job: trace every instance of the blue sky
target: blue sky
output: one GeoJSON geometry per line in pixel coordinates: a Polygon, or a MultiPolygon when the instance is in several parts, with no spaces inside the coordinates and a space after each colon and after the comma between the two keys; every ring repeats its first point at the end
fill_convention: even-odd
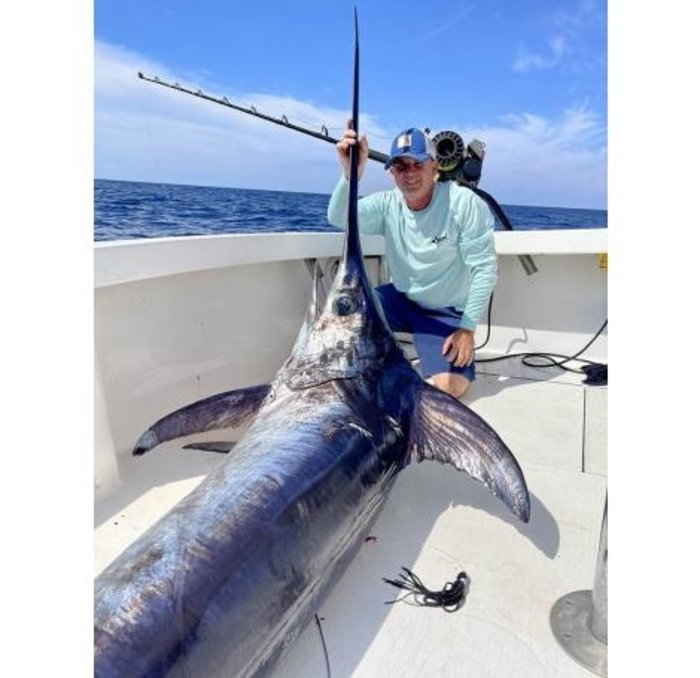
{"type": "MultiPolygon", "coordinates": [[[[251,2],[208,0],[96,0],[94,7],[95,43],[95,177],[330,193],[339,172],[333,146],[212,104],[138,80],[137,71],[177,81],[300,124],[339,134],[349,110],[352,49],[352,2],[312,0],[251,2]]],[[[607,3],[593,0],[554,1],[550,0],[471,2],[384,0],[380,2],[358,1],[361,51],[361,123],[375,149],[386,153],[393,135],[407,126],[457,130],[467,142],[476,136],[488,145],[481,186],[504,204],[606,208],[607,204],[607,3]]],[[[365,192],[391,187],[391,180],[378,163],[370,163],[361,188],[365,192]]]]}

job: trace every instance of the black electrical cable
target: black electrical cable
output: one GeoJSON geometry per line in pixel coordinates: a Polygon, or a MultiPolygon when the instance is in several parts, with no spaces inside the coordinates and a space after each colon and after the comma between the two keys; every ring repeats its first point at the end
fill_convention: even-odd
{"type": "Polygon", "coordinates": [[[440,591],[429,590],[418,577],[406,567],[402,567],[402,572],[398,580],[383,578],[383,581],[395,587],[408,592],[406,595],[393,601],[386,601],[386,604],[392,604],[412,597],[414,605],[429,607],[441,607],[448,612],[455,612],[464,605],[469,586],[469,579],[465,571],[460,572],[455,581],[446,583],[440,591]]]}
{"type": "Polygon", "coordinates": [[[475,347],[474,351],[478,350],[484,347],[488,342],[490,338],[491,330],[491,316],[493,300],[493,292],[490,296],[487,314],[487,335],[483,343],[479,346],[475,347]]]}
{"type": "MultiPolygon", "coordinates": [[[[608,320],[606,319],[590,341],[581,349],[572,356],[567,356],[559,354],[539,352],[531,352],[511,353],[491,358],[475,358],[474,363],[480,363],[495,362],[517,357],[521,357],[521,363],[529,367],[542,368],[558,367],[563,370],[578,374],[585,374],[584,383],[591,385],[607,385],[607,365],[584,359],[578,357],[591,346],[607,326],[608,320]],[[575,360],[585,365],[580,369],[565,367],[565,364],[575,360]],[[535,359],[543,362],[533,362],[535,359]]],[[[487,334],[485,340],[474,349],[475,352],[485,347],[490,339],[491,333],[491,319],[493,300],[494,296],[492,292],[489,301],[487,316],[487,334]]],[[[412,344],[412,340],[398,339],[400,344],[412,344]]]]}
{"type": "MultiPolygon", "coordinates": [[[[586,374],[586,383],[602,385],[607,382],[607,365],[577,357],[591,346],[607,326],[608,320],[606,319],[590,341],[581,349],[572,356],[551,353],[533,352],[512,353],[490,358],[474,359],[478,363],[494,362],[521,356],[521,363],[527,366],[538,368],[558,367],[563,370],[579,374],[586,374]],[[580,369],[565,367],[565,364],[575,360],[587,365],[580,369]],[[539,360],[544,362],[533,362],[533,360],[539,360]]],[[[489,319],[489,331],[490,329],[490,317],[489,319]]],[[[478,348],[483,348],[484,344],[478,348]]]]}
{"type": "Polygon", "coordinates": [[[325,660],[326,664],[327,674],[328,678],[331,678],[331,671],[329,657],[320,619],[318,615],[319,614],[315,614],[315,618],[319,631],[322,643],[325,660]]]}
{"type": "MultiPolygon", "coordinates": [[[[542,368],[556,367],[569,372],[587,375],[583,382],[589,385],[608,385],[607,365],[580,358],[578,356],[585,352],[596,340],[607,326],[608,322],[607,318],[589,342],[581,349],[572,356],[567,356],[559,354],[536,352],[511,353],[491,358],[475,358],[475,363],[483,363],[500,361],[516,357],[521,357],[521,363],[529,367],[542,368]],[[585,365],[579,369],[566,367],[565,364],[575,360],[585,365]]],[[[487,319],[487,338],[475,351],[482,348],[487,344],[490,337],[491,325],[491,313],[493,298],[492,294],[489,303],[487,319]]]]}

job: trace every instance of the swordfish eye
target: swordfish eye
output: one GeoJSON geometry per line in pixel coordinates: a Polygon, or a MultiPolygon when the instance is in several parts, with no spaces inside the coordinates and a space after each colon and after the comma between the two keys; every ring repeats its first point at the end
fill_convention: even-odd
{"type": "Polygon", "coordinates": [[[352,294],[345,292],[339,294],[334,301],[333,308],[335,313],[340,316],[347,316],[357,311],[358,307],[357,301],[352,294]]]}

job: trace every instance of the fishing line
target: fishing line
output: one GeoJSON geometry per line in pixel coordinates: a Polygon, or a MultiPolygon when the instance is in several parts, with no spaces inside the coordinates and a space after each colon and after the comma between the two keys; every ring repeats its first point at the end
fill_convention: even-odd
{"type": "Polygon", "coordinates": [[[315,618],[319,631],[323,648],[326,665],[327,674],[328,678],[331,678],[331,671],[328,652],[324,636],[320,618],[319,618],[318,614],[315,614],[315,618]]]}
{"type": "MultiPolygon", "coordinates": [[[[157,146],[151,125],[151,121],[144,102],[145,95],[139,91],[137,99],[149,144],[151,148],[150,159],[156,176],[164,176],[164,166],[161,160],[161,154],[157,146]]],[[[169,185],[161,181],[151,183],[157,183],[158,188],[157,190],[161,193],[161,197],[165,199],[169,205],[172,203],[172,197],[169,185]]]]}
{"type": "MultiPolygon", "coordinates": [[[[407,593],[393,601],[385,601],[385,604],[393,604],[397,602],[406,602],[412,605],[424,607],[440,607],[447,612],[451,613],[460,609],[464,604],[469,590],[470,580],[465,571],[461,571],[454,581],[446,583],[442,589],[435,591],[428,589],[416,574],[406,567],[402,567],[399,579],[391,579],[383,578],[384,582],[407,593]]],[[[315,618],[321,639],[328,678],[331,678],[331,670],[329,656],[320,618],[316,613],[315,618]]]]}
{"type": "Polygon", "coordinates": [[[398,580],[383,578],[384,582],[407,592],[405,595],[393,601],[385,601],[385,604],[393,604],[400,601],[405,601],[412,605],[428,607],[440,607],[449,612],[455,612],[463,606],[469,589],[470,580],[465,571],[460,572],[454,582],[447,582],[441,590],[433,591],[427,588],[419,578],[419,577],[406,567],[402,567],[398,580]],[[406,599],[413,598],[412,602],[406,599]]]}

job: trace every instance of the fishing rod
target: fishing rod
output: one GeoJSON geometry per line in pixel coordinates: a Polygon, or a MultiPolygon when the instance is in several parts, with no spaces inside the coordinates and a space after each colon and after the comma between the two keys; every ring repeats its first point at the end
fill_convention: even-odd
{"type": "MultiPolygon", "coordinates": [[[[139,72],[138,77],[143,80],[201,98],[212,102],[256,117],[330,143],[336,144],[341,140],[330,135],[326,127],[322,126],[320,132],[291,123],[284,114],[278,118],[260,112],[253,106],[246,107],[232,103],[227,97],[216,97],[205,93],[200,89],[192,89],[179,84],[178,82],[170,83],[156,76],[150,77],[139,72]]],[[[384,163],[390,156],[370,149],[369,158],[384,163]]]]}
{"type": "MultiPolygon", "coordinates": [[[[465,145],[460,135],[452,131],[442,131],[431,137],[436,149],[439,181],[453,181],[472,190],[487,203],[494,216],[502,225],[505,230],[514,230],[507,216],[493,196],[477,186],[481,176],[481,171],[485,154],[485,144],[478,139],[474,139],[465,145]]],[[[138,71],[138,77],[142,80],[197,97],[258,118],[335,145],[341,140],[329,134],[325,125],[318,131],[291,123],[286,116],[276,117],[260,112],[253,105],[246,107],[231,102],[226,96],[218,97],[205,93],[200,88],[195,89],[184,86],[177,82],[169,82],[157,76],[148,76],[138,71]]],[[[531,275],[538,270],[530,255],[517,255],[527,275],[531,275]]],[[[388,155],[369,148],[369,159],[383,163],[389,159],[388,155]]],[[[426,133],[430,135],[430,130],[426,129],[426,133]]]]}

